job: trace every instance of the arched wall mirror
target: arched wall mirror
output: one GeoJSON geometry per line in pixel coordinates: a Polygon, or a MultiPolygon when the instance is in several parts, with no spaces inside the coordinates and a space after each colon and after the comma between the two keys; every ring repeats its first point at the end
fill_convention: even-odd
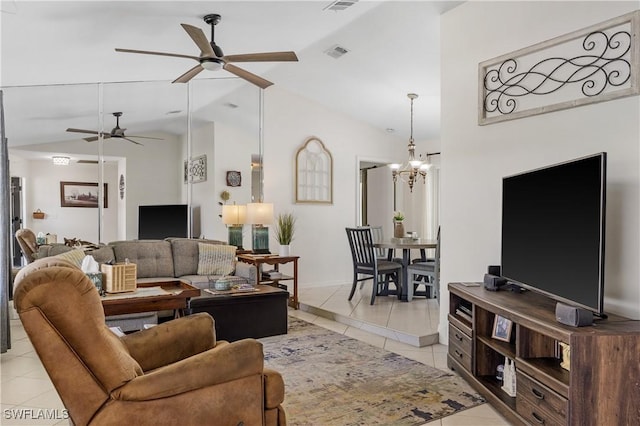
{"type": "Polygon", "coordinates": [[[226,230],[220,219],[220,192],[229,190],[231,203],[245,204],[251,201],[252,161],[260,151],[259,140],[259,89],[236,78],[194,80],[188,84],[172,84],[167,81],[107,83],[3,88],[7,139],[9,143],[11,181],[18,182],[15,211],[23,223],[15,225],[55,236],[60,244],[65,237],[105,243],[116,240],[138,238],[138,209],[140,205],[187,204],[191,213],[191,236],[226,239],[226,230]],[[65,207],[61,205],[60,182],[106,183],[108,205],[88,208],[65,207]],[[183,179],[185,160],[206,156],[206,179],[195,182],[183,179]],[[246,178],[240,187],[226,187],[227,170],[240,171],[246,178]],[[68,157],[69,165],[53,165],[53,156],[68,157]],[[112,136],[117,122],[125,138],[112,136]],[[38,209],[45,214],[43,219],[35,219],[31,214],[38,209]],[[67,132],[68,127],[89,132],[67,132]]]}

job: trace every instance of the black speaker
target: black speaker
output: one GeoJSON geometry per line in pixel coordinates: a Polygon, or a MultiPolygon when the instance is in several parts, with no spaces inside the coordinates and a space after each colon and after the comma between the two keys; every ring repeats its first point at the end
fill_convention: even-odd
{"type": "Polygon", "coordinates": [[[498,276],[498,277],[501,276],[501,266],[499,265],[490,265],[489,264],[487,273],[491,275],[498,276]]]}
{"type": "Polygon", "coordinates": [[[584,309],[563,304],[558,302],[555,310],[556,320],[562,324],[574,327],[588,326],[593,324],[593,314],[591,311],[584,309]]]}
{"type": "Polygon", "coordinates": [[[490,274],[484,274],[484,289],[491,291],[499,291],[500,287],[506,284],[507,280],[501,277],[490,274]]]}

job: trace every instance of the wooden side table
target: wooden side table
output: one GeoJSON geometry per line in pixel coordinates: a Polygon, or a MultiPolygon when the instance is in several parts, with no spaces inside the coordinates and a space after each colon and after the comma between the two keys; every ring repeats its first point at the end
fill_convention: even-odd
{"type": "Polygon", "coordinates": [[[293,290],[289,299],[289,306],[295,309],[299,309],[298,292],[298,262],[299,256],[260,255],[250,254],[239,254],[236,258],[240,261],[254,265],[255,265],[258,271],[256,285],[261,284],[272,284],[279,287],[281,281],[293,281],[293,290]],[[283,275],[277,278],[267,278],[262,276],[262,264],[272,265],[275,271],[279,271],[279,265],[282,265],[293,262],[293,276],[283,275]]]}

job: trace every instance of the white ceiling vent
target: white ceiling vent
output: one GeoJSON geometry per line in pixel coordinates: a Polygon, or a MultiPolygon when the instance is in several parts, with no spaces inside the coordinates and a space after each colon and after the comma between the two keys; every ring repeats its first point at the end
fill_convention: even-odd
{"type": "Polygon", "coordinates": [[[335,45],[324,51],[325,54],[334,58],[334,59],[338,59],[350,51],[349,50],[339,45],[335,45]]]}
{"type": "Polygon", "coordinates": [[[331,3],[322,10],[325,10],[342,11],[352,6],[359,1],[357,0],[336,0],[331,3]]]}

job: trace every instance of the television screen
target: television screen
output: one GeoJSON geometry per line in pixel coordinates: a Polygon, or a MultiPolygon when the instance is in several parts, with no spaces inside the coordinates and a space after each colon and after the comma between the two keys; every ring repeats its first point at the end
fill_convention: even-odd
{"type": "Polygon", "coordinates": [[[605,208],[606,178],[606,152],[504,178],[503,183],[502,216],[502,243],[501,264],[503,277],[524,287],[538,291],[558,300],[602,314],[603,308],[605,208]]]}
{"type": "Polygon", "coordinates": [[[188,237],[188,206],[185,204],[177,205],[153,205],[139,206],[138,231],[138,239],[163,239],[169,237],[188,237]]]}

